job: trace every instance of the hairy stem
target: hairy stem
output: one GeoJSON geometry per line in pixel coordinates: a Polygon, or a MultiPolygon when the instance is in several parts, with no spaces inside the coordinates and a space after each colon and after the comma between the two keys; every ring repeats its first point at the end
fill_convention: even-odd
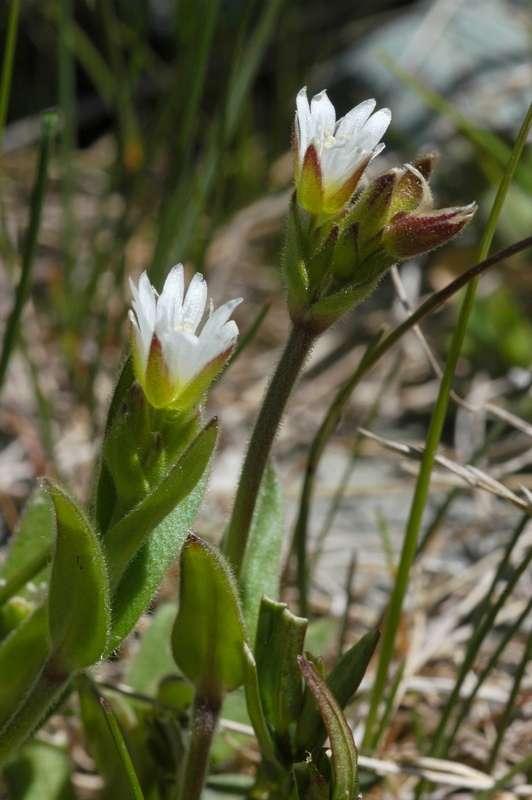
{"type": "Polygon", "coordinates": [[[58,697],[61,691],[69,681],[71,675],[59,666],[52,655],[44,666],[41,673],[24,701],[0,732],[0,765],[11,759],[37,728],[58,697]]]}
{"type": "Polygon", "coordinates": [[[202,694],[197,693],[194,700],[192,724],[188,750],[179,797],[188,800],[200,800],[205,780],[207,770],[210,748],[221,708],[221,699],[215,700],[202,694]]]}

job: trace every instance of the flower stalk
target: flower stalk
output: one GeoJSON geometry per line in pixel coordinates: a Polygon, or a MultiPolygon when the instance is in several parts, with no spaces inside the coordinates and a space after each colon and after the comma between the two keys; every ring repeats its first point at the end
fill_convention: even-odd
{"type": "Polygon", "coordinates": [[[207,771],[210,748],[221,709],[221,699],[217,702],[211,697],[200,696],[198,692],[195,697],[193,706],[191,731],[181,786],[180,797],[187,800],[200,800],[207,771]]]}

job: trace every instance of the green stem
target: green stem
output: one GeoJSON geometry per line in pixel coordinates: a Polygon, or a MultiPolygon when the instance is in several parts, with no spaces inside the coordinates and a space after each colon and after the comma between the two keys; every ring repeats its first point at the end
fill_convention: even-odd
{"type": "Polygon", "coordinates": [[[32,195],[29,227],[23,257],[21,278],[16,290],[14,306],[7,322],[0,359],[0,388],[2,387],[10,357],[16,342],[21,313],[29,293],[32,270],[35,257],[42,210],[48,179],[48,166],[52,151],[54,137],[58,122],[58,115],[54,113],[46,113],[42,119],[43,131],[36,180],[32,195]]]}
{"type": "Polygon", "coordinates": [[[217,722],[221,709],[221,699],[215,700],[197,693],[194,700],[192,726],[183,777],[179,797],[188,800],[200,800],[206,776],[210,749],[217,722]]]}
{"type": "Polygon", "coordinates": [[[282,355],[267,391],[254,428],[244,463],[231,518],[223,546],[224,553],[232,566],[238,579],[242,565],[256,502],[262,479],[277,431],[283,417],[286,406],[298,377],[315,341],[315,334],[303,327],[293,327],[287,341],[282,355]]]}
{"type": "MultiPolygon", "coordinates": [[[[479,277],[477,275],[468,285],[452,339],[435,407],[432,415],[423,456],[412,503],[396,580],[391,596],[383,632],[379,662],[367,719],[363,747],[372,747],[374,743],[374,733],[380,701],[384,693],[402,612],[403,603],[409,581],[409,574],[415,558],[419,532],[428,494],[432,470],[446,415],[455,372],[473,305],[479,277]]],[[[485,260],[490,247],[502,206],[526,141],[532,121],[532,104],[522,126],[505,173],[498,190],[479,249],[477,262],[485,260]]]]}
{"type": "Polygon", "coordinates": [[[0,166],[2,159],[2,149],[4,128],[7,116],[11,86],[13,67],[15,52],[19,16],[20,0],[11,0],[8,23],[0,89],[0,166]]]}
{"type": "Polygon", "coordinates": [[[58,697],[61,691],[68,682],[71,676],[62,669],[58,668],[53,656],[46,662],[40,675],[24,701],[0,732],[0,765],[11,759],[37,728],[58,697]]]}
{"type": "Polygon", "coordinates": [[[490,788],[478,795],[477,800],[490,800],[502,789],[504,789],[513,776],[521,772],[523,772],[532,765],[532,753],[529,753],[521,760],[516,764],[490,788]]]}

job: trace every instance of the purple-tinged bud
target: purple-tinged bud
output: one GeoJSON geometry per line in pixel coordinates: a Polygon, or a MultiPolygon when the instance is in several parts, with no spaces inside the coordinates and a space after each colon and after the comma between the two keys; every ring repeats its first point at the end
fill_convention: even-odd
{"type": "Polygon", "coordinates": [[[473,203],[464,207],[449,208],[438,211],[433,211],[423,214],[409,214],[401,212],[395,216],[385,230],[383,236],[383,242],[388,253],[396,260],[402,260],[426,253],[446,243],[456,236],[471,220],[476,211],[477,205],[473,203]]]}

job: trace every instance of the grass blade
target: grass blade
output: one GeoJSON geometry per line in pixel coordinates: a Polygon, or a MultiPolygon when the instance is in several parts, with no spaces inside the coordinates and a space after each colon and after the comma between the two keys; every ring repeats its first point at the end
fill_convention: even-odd
{"type": "Polygon", "coordinates": [[[37,246],[37,239],[40,227],[42,210],[48,182],[48,169],[59,118],[56,113],[46,113],[42,119],[43,133],[41,143],[36,179],[32,195],[29,227],[23,256],[21,277],[15,293],[15,302],[6,326],[0,359],[0,389],[3,385],[8,364],[16,342],[22,310],[29,294],[31,277],[37,246]]]}
{"type": "Polygon", "coordinates": [[[112,710],[108,702],[104,697],[100,697],[100,703],[105,714],[111,732],[117,748],[118,752],[131,793],[132,800],[144,800],[144,796],[128,750],[119,727],[112,710]]]}

